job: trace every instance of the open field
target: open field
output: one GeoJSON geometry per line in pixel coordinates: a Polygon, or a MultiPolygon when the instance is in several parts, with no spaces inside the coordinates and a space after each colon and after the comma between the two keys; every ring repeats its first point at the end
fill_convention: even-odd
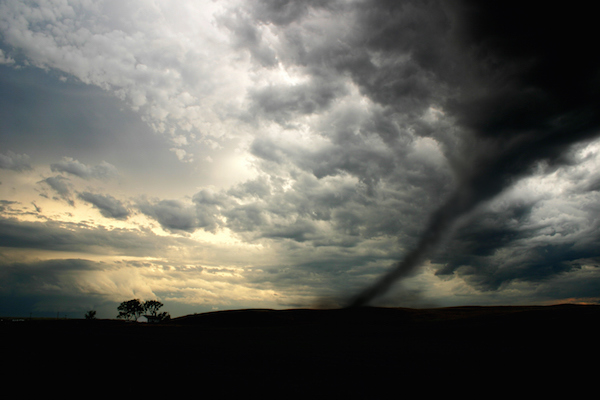
{"type": "Polygon", "coordinates": [[[410,386],[430,393],[447,390],[474,390],[471,384],[484,385],[487,391],[506,390],[539,390],[562,385],[570,385],[573,397],[588,379],[595,379],[600,346],[597,327],[600,320],[600,306],[563,305],[539,307],[464,307],[435,309],[367,308],[331,310],[239,310],[192,315],[174,319],[165,324],[153,325],[110,320],[33,320],[0,324],[4,352],[5,382],[17,382],[24,377],[28,390],[57,390],[123,393],[143,393],[147,391],[155,395],[169,395],[193,391],[197,396],[226,397],[256,392],[271,397],[289,398],[290,394],[323,394],[354,395],[369,393],[378,398],[392,390],[398,393],[410,386]]]}

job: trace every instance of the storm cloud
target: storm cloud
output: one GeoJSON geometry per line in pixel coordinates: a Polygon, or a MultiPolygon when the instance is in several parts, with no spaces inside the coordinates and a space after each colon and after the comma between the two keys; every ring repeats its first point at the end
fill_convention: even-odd
{"type": "Polygon", "coordinates": [[[534,7],[515,2],[487,3],[468,1],[222,1],[172,2],[85,3],[13,2],[0,0],[0,66],[8,77],[0,81],[2,108],[0,170],[3,238],[2,266],[23,266],[24,275],[33,261],[20,259],[23,251],[36,250],[41,262],[77,255],[94,264],[103,251],[123,258],[109,260],[92,274],[74,269],[69,274],[85,276],[85,284],[111,277],[98,296],[114,300],[118,295],[160,293],[182,309],[199,305],[206,308],[307,306],[322,298],[330,304],[418,305],[419,297],[428,305],[555,302],[570,298],[597,301],[591,291],[598,274],[597,231],[599,147],[600,66],[592,53],[595,24],[591,12],[575,7],[534,7]]]}
{"type": "MultiPolygon", "coordinates": [[[[459,88],[468,88],[464,93],[449,101],[447,108],[456,118],[459,125],[473,137],[476,146],[468,145],[463,151],[467,161],[460,171],[458,186],[448,200],[431,217],[430,223],[416,248],[388,274],[360,295],[352,304],[361,305],[384,293],[394,281],[410,273],[430,255],[449,231],[456,220],[483,202],[491,199],[532,170],[537,163],[544,162],[554,165],[563,161],[563,156],[572,144],[591,138],[598,134],[600,119],[594,111],[598,108],[600,97],[598,77],[598,61],[581,47],[580,40],[590,34],[591,20],[583,20],[579,10],[564,13],[557,10],[520,7],[518,13],[512,12],[507,4],[486,6],[465,1],[458,9],[469,16],[459,34],[459,50],[476,49],[472,54],[467,54],[462,58],[475,73],[471,79],[460,83],[459,88]],[[557,31],[555,25],[558,20],[570,29],[557,31]],[[560,58],[555,56],[557,44],[564,51],[560,58]],[[488,67],[486,63],[490,58],[493,64],[488,67]],[[473,84],[477,90],[467,90],[473,84]]],[[[563,272],[563,268],[542,258],[541,262],[550,272],[538,274],[543,275],[563,272]]],[[[431,59],[427,58],[423,66],[428,69],[431,59]]],[[[433,71],[438,68],[434,62],[433,71]]]]}

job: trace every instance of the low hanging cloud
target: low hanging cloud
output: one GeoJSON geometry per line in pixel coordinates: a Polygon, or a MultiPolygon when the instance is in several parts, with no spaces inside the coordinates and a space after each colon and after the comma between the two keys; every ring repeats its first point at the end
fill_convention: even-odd
{"type": "Polygon", "coordinates": [[[87,192],[78,193],[79,198],[84,201],[91,204],[100,211],[103,216],[116,219],[123,220],[127,219],[131,212],[124,206],[122,202],[110,195],[104,195],[87,192]]]}

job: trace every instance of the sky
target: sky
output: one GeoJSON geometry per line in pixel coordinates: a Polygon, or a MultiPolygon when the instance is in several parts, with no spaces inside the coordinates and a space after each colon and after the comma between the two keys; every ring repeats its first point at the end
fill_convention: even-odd
{"type": "Polygon", "coordinates": [[[230,309],[259,308],[341,307],[353,304],[398,307],[580,303],[598,303],[600,296],[600,75],[594,13],[571,2],[554,8],[526,6],[520,2],[316,0],[296,1],[0,0],[0,316],[82,316],[95,309],[99,318],[116,318],[118,303],[134,298],[160,300],[171,316],[230,309]]]}

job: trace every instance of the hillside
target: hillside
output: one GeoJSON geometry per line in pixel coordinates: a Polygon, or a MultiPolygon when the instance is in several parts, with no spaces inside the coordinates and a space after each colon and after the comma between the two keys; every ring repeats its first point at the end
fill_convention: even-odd
{"type": "Polygon", "coordinates": [[[168,324],[154,325],[108,320],[87,321],[83,320],[31,321],[0,324],[2,335],[12,353],[9,377],[27,376],[29,382],[39,382],[40,387],[57,387],[84,390],[136,393],[148,390],[154,394],[171,394],[195,390],[205,393],[216,390],[226,397],[257,392],[265,394],[335,393],[339,394],[382,393],[402,386],[436,382],[426,390],[438,390],[465,380],[488,384],[507,380],[530,384],[543,378],[565,383],[572,379],[582,382],[593,372],[587,364],[600,356],[600,346],[597,339],[600,306],[563,305],[542,307],[467,307],[432,309],[368,308],[330,310],[235,310],[192,315],[173,319],[168,324]]]}

